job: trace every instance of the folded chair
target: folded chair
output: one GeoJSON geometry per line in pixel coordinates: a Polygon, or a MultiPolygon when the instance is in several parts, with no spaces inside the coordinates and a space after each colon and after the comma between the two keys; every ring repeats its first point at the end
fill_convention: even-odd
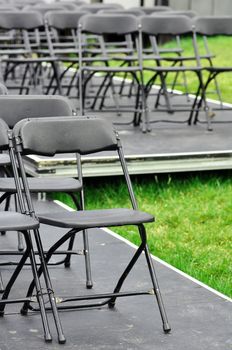
{"type": "MultiPolygon", "coordinates": [[[[221,35],[228,36],[232,36],[232,16],[204,16],[200,17],[195,17],[193,24],[194,30],[194,34],[197,50],[196,49],[198,61],[200,57],[200,50],[198,44],[197,37],[201,37],[205,40],[210,37],[215,36],[221,35]]],[[[232,66],[229,60],[228,66],[221,66],[215,65],[212,60],[211,64],[203,66],[203,71],[207,73],[206,81],[204,83],[204,88],[202,92],[198,91],[194,102],[197,108],[193,109],[190,115],[190,122],[193,122],[195,124],[199,121],[198,119],[199,111],[205,103],[205,96],[208,92],[210,87],[215,80],[222,74],[227,74],[232,72],[232,66]]],[[[215,115],[215,111],[220,110],[231,110],[231,107],[228,107],[224,104],[223,104],[221,96],[219,94],[220,106],[208,108],[206,112],[209,116],[210,121],[215,115]]],[[[224,123],[229,122],[221,120],[220,122],[224,123]]],[[[217,92],[220,91],[218,86],[217,92]]],[[[212,129],[212,125],[210,128],[212,129]]]]}
{"type": "MultiPolygon", "coordinates": [[[[149,123],[145,103],[142,63],[141,50],[141,35],[139,23],[137,18],[130,14],[90,14],[81,17],[79,24],[79,69],[80,75],[79,80],[80,102],[80,115],[83,115],[85,111],[85,101],[88,97],[92,102],[90,110],[111,112],[114,111],[118,114],[122,112],[127,112],[132,113],[133,119],[124,123],[136,125],[141,125],[143,132],[149,131],[149,123]],[[115,77],[124,76],[126,73],[130,78],[134,92],[132,98],[123,100],[120,95],[121,82],[117,85],[115,77]],[[99,88],[94,92],[93,96],[87,93],[88,84],[98,78],[102,79],[99,88]],[[88,35],[94,35],[98,37],[98,43],[93,42],[92,38],[88,42],[88,35]],[[82,45],[83,35],[85,36],[85,46],[82,45]],[[111,95],[114,103],[110,105],[109,102],[111,95]]],[[[114,124],[124,124],[117,120],[114,124]]]]}
{"type": "MultiPolygon", "coordinates": [[[[4,119],[10,128],[13,128],[17,122],[26,117],[30,118],[43,117],[47,117],[72,116],[72,109],[67,98],[59,96],[53,96],[33,95],[29,96],[10,95],[6,96],[0,96],[0,118],[4,119]]],[[[47,176],[41,177],[30,177],[28,180],[31,192],[38,194],[39,193],[45,193],[60,192],[67,193],[72,199],[77,208],[83,208],[82,193],[82,181],[77,173],[77,178],[47,176]]],[[[0,179],[0,190],[3,194],[0,198],[0,203],[9,198],[16,193],[15,183],[13,178],[8,176],[0,179]]],[[[87,232],[83,232],[84,247],[83,254],[85,258],[87,278],[86,282],[87,288],[92,288],[92,283],[89,253],[88,239],[87,232]]],[[[81,251],[73,251],[73,245],[74,241],[70,239],[68,250],[63,252],[64,254],[64,258],[54,263],[56,265],[64,263],[66,267],[70,267],[71,254],[79,254],[81,251]]],[[[19,251],[23,249],[23,242],[19,235],[19,251]]],[[[0,251],[0,255],[5,255],[5,252],[0,251]]],[[[16,254],[16,252],[7,252],[7,256],[11,253],[16,254]]],[[[9,207],[9,200],[6,209],[6,211],[9,207]]]]}
{"type": "Polygon", "coordinates": [[[22,191],[26,192],[26,188],[22,189],[22,184],[20,184],[20,179],[14,154],[12,133],[4,121],[0,119],[0,150],[9,151],[12,164],[20,212],[11,211],[7,212],[0,212],[0,230],[15,232],[16,231],[20,231],[25,238],[26,248],[7,284],[0,299],[0,316],[4,316],[5,307],[7,304],[24,303],[38,303],[42,321],[45,341],[50,342],[52,338],[45,307],[44,296],[48,295],[50,304],[58,333],[59,342],[64,343],[65,339],[56,306],[55,299],[50,278],[47,269],[44,259],[44,253],[42,247],[38,229],[39,227],[39,223],[32,210],[33,209],[28,206],[22,191]],[[14,284],[26,262],[29,258],[33,277],[33,282],[35,286],[35,295],[29,298],[27,297],[9,298],[9,295],[14,284]],[[41,268],[45,282],[45,288],[42,289],[37,270],[37,263],[36,261],[32,238],[35,239],[36,245],[40,256],[41,268]]]}
{"type": "MultiPolygon", "coordinates": [[[[87,307],[99,307],[103,305],[114,307],[117,298],[125,296],[146,295],[155,295],[157,300],[163,324],[163,328],[165,332],[169,332],[170,328],[165,311],[152,260],[147,245],[145,224],[153,221],[155,219],[150,214],[139,211],[133,191],[122,148],[118,134],[112,127],[111,123],[103,119],[91,117],[67,118],[62,118],[29,119],[19,122],[14,129],[14,134],[16,139],[18,152],[18,162],[21,166],[21,156],[30,153],[52,156],[59,153],[77,152],[81,155],[104,151],[117,152],[126,183],[131,204],[131,208],[115,208],[111,209],[70,211],[65,210],[54,213],[48,212],[38,214],[40,222],[47,225],[69,229],[49,250],[45,258],[47,263],[56,249],[64,243],[70,237],[74,236],[79,232],[85,229],[118,226],[134,225],[138,230],[138,235],[141,239],[141,243],[120,277],[112,293],[86,295],[60,298],[61,305],[58,306],[63,309],[71,309],[87,307]],[[152,291],[140,291],[120,292],[122,286],[128,275],[136,263],[143,251],[151,281],[152,287],[152,291]],[[64,302],[90,300],[86,305],[62,305],[64,302]],[[104,299],[104,301],[98,303],[93,301],[96,299],[104,299]]],[[[35,283],[31,283],[27,297],[31,295],[35,283]]],[[[29,306],[27,302],[23,306],[23,312],[27,312],[29,306]]],[[[110,262],[103,262],[104,266],[108,266],[110,262]]]]}

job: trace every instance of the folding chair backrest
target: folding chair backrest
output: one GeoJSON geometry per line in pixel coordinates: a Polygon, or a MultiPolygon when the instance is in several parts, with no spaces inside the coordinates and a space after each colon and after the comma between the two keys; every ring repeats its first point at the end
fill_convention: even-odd
{"type": "Polygon", "coordinates": [[[183,16],[165,16],[154,15],[150,16],[146,15],[141,17],[140,20],[142,27],[142,32],[147,34],[154,35],[180,35],[187,34],[192,32],[192,21],[189,17],[183,16]]]}
{"type": "Polygon", "coordinates": [[[93,118],[79,117],[77,118],[63,117],[57,118],[47,118],[25,119],[16,124],[15,128],[13,130],[15,136],[21,139],[23,150],[23,154],[38,154],[46,156],[52,156],[59,153],[71,153],[76,152],[80,154],[86,154],[109,150],[113,150],[117,149],[117,141],[116,136],[111,124],[107,121],[99,118],[93,118]]]}
{"type": "Polygon", "coordinates": [[[133,15],[137,17],[144,15],[145,15],[145,12],[141,9],[142,10],[138,9],[104,9],[99,11],[98,10],[98,14],[104,14],[102,13],[109,14],[129,14],[133,15]]]}
{"type": "Polygon", "coordinates": [[[0,119],[0,150],[7,150],[9,146],[8,134],[8,130],[9,128],[7,124],[6,124],[4,120],[0,119]]]}
{"type": "Polygon", "coordinates": [[[81,11],[77,10],[79,11],[57,11],[47,12],[45,15],[45,21],[47,21],[48,25],[54,28],[62,30],[63,29],[77,29],[78,24],[80,17],[89,13],[85,11],[81,11]]]}
{"type": "Polygon", "coordinates": [[[170,11],[173,9],[169,6],[154,6],[150,7],[144,6],[146,7],[134,7],[128,8],[132,10],[133,9],[140,9],[147,15],[149,15],[154,12],[159,12],[170,11]]]}
{"type": "Polygon", "coordinates": [[[81,17],[80,22],[83,32],[86,32],[99,35],[106,34],[111,34],[124,35],[138,31],[138,22],[136,17],[132,15],[128,14],[124,15],[118,14],[89,14],[81,17]]]}
{"type": "Polygon", "coordinates": [[[232,35],[232,16],[200,16],[202,17],[197,17],[195,18],[193,23],[196,33],[207,36],[216,35],[232,35]]]}
{"type": "Polygon", "coordinates": [[[186,16],[192,18],[196,17],[197,15],[197,13],[195,11],[189,10],[176,11],[172,10],[173,11],[166,11],[158,13],[157,12],[153,12],[151,15],[152,17],[152,15],[169,16],[178,16],[176,15],[186,16]]]}
{"type": "Polygon", "coordinates": [[[16,123],[22,119],[25,118],[51,117],[56,116],[72,116],[72,109],[70,105],[69,100],[63,97],[59,96],[28,95],[0,95],[0,117],[7,123],[10,128],[13,128],[16,123]]]}
{"type": "Polygon", "coordinates": [[[9,30],[12,29],[23,29],[28,30],[38,28],[43,26],[43,20],[42,16],[38,13],[34,11],[27,12],[19,11],[8,11],[10,12],[6,12],[0,13],[0,28],[9,30]]]}
{"type": "Polygon", "coordinates": [[[49,11],[65,11],[66,9],[67,8],[62,5],[59,5],[59,3],[54,3],[49,4],[40,4],[33,6],[30,5],[25,7],[23,10],[26,11],[35,11],[39,13],[43,16],[49,11]]]}
{"type": "Polygon", "coordinates": [[[88,4],[80,6],[80,10],[83,11],[88,11],[90,13],[96,13],[101,10],[104,9],[123,9],[123,6],[119,4],[114,3],[108,4],[100,3],[98,4],[88,4]]]}

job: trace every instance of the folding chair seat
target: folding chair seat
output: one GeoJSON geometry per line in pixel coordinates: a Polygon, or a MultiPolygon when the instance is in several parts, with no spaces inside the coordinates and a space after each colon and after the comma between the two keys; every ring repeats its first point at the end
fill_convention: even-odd
{"type": "Polygon", "coordinates": [[[88,13],[85,11],[75,10],[77,11],[54,11],[46,13],[45,18],[45,27],[47,39],[48,48],[47,49],[50,56],[56,58],[60,65],[60,83],[62,87],[63,96],[65,94],[70,97],[75,96],[75,99],[78,93],[78,66],[79,60],[78,55],[79,51],[77,29],[78,23],[81,17],[88,13]],[[74,88],[74,92],[72,91],[74,88]]]}
{"type": "MultiPolygon", "coordinates": [[[[46,261],[48,262],[54,251],[67,240],[70,236],[74,236],[80,231],[84,229],[117,226],[122,226],[133,225],[138,228],[138,233],[141,238],[141,243],[119,279],[112,293],[100,294],[95,294],[91,296],[73,296],[69,298],[62,298],[59,300],[65,302],[78,300],[107,299],[103,302],[91,304],[95,307],[108,304],[110,307],[114,307],[117,298],[123,296],[146,294],[155,294],[161,315],[164,331],[169,333],[170,329],[168,322],[153,265],[148,248],[146,240],[146,230],[144,224],[154,221],[154,217],[147,213],[139,211],[133,191],[122,148],[118,134],[112,127],[110,122],[99,118],[90,117],[68,118],[43,118],[23,120],[17,124],[14,129],[14,134],[16,138],[18,153],[18,161],[21,165],[20,156],[32,153],[41,155],[52,156],[58,153],[78,152],[81,156],[97,152],[117,152],[127,186],[129,196],[131,203],[131,208],[116,208],[88,210],[83,210],[71,212],[64,209],[56,213],[45,212],[37,214],[41,223],[57,227],[69,228],[69,231],[65,234],[51,247],[46,255],[46,261]],[[119,293],[123,284],[142,252],[144,253],[152,283],[152,292],[141,291],[125,292],[119,293]]],[[[73,309],[86,306],[87,305],[60,305],[62,309],[73,309]]],[[[34,287],[32,282],[26,296],[30,296],[34,287]]],[[[28,311],[26,302],[23,307],[23,312],[28,311]]],[[[104,266],[108,266],[109,262],[103,261],[104,266]]],[[[91,307],[90,303],[87,307],[91,307]]]]}
{"type": "Polygon", "coordinates": [[[119,14],[90,14],[85,16],[81,17],[79,27],[79,67],[80,75],[79,79],[80,103],[80,115],[84,114],[86,106],[85,101],[87,98],[91,103],[90,109],[97,111],[115,111],[118,115],[122,112],[133,113],[133,120],[123,122],[115,121],[115,124],[132,124],[135,126],[141,125],[144,133],[149,129],[149,123],[147,116],[145,102],[142,66],[141,47],[141,38],[138,21],[135,16],[128,14],[123,15],[119,14]],[[116,77],[121,75],[127,74],[130,78],[134,92],[130,99],[127,98],[123,100],[120,95],[121,80],[117,85],[116,77]],[[90,82],[98,80],[100,80],[100,85],[92,94],[88,95],[87,90],[90,82]],[[94,35],[98,36],[98,42],[95,47],[91,38],[88,42],[88,35],[94,35]],[[81,45],[83,33],[85,36],[85,46],[81,45]],[[110,92],[112,95],[114,105],[112,105],[110,92]]]}
{"type": "Polygon", "coordinates": [[[22,189],[19,184],[20,180],[14,153],[13,146],[12,132],[10,132],[6,123],[0,119],[0,150],[9,151],[13,169],[19,203],[19,212],[12,211],[6,212],[0,212],[0,230],[12,232],[19,231],[24,235],[26,246],[26,248],[14,271],[8,281],[4,290],[1,291],[2,294],[0,300],[0,316],[4,317],[5,308],[7,304],[26,303],[34,302],[38,303],[42,321],[45,341],[50,342],[52,338],[46,312],[44,297],[47,293],[49,303],[51,307],[60,343],[64,343],[65,339],[56,306],[55,299],[51,282],[44,259],[44,254],[38,229],[39,227],[39,221],[28,206],[22,193],[22,189]],[[29,298],[24,296],[9,298],[11,290],[20,274],[20,273],[29,258],[32,272],[33,280],[35,287],[35,295],[29,298]],[[33,239],[34,241],[39,253],[41,264],[41,270],[45,281],[45,285],[42,290],[40,279],[37,270],[37,264],[36,260],[33,239]]]}
{"type": "Polygon", "coordinates": [[[43,17],[37,12],[13,11],[0,13],[0,28],[1,32],[12,33],[5,40],[1,42],[0,50],[4,81],[7,87],[13,89],[18,89],[21,95],[24,91],[29,94],[30,88],[37,89],[35,88],[43,89],[43,78],[41,75],[43,71],[43,63],[49,63],[52,68],[58,87],[59,85],[59,76],[55,59],[50,57],[38,57],[36,52],[40,46],[39,29],[43,27],[43,17]]]}
{"type": "MultiPolygon", "coordinates": [[[[199,45],[198,37],[203,37],[204,40],[206,40],[213,36],[215,37],[220,35],[225,36],[232,36],[232,16],[203,16],[201,17],[195,17],[193,22],[194,30],[194,36],[196,44],[197,50],[197,54],[198,60],[200,60],[201,52],[199,45]]],[[[212,82],[217,84],[216,78],[218,78],[222,74],[227,74],[232,72],[232,65],[230,65],[230,61],[228,61],[228,65],[224,66],[217,66],[212,60],[209,65],[204,65],[203,68],[207,75],[206,79],[204,83],[204,88],[203,92],[199,91],[195,99],[194,104],[198,107],[191,111],[190,117],[190,121],[195,124],[199,121],[198,116],[202,105],[204,105],[205,101],[206,94],[208,95],[212,82]]],[[[222,98],[219,87],[218,88],[216,84],[216,91],[220,101],[220,105],[216,107],[212,107],[208,108],[206,112],[209,116],[210,120],[214,117],[217,110],[231,110],[231,108],[222,103],[222,98]]],[[[219,122],[225,123],[229,121],[223,120],[218,121],[219,122]]]]}
{"type": "MultiPolygon", "coordinates": [[[[45,96],[41,95],[19,96],[9,95],[7,96],[0,96],[0,103],[1,107],[0,112],[0,118],[4,119],[10,128],[13,128],[17,122],[26,117],[30,118],[43,117],[47,117],[72,116],[72,109],[68,99],[60,96],[45,96]]],[[[71,197],[75,205],[79,209],[83,207],[81,189],[82,191],[82,182],[78,177],[77,173],[77,178],[44,176],[45,177],[32,177],[28,178],[30,189],[32,193],[44,193],[61,192],[65,193],[71,197]]],[[[7,199],[6,210],[10,207],[9,198],[16,193],[15,183],[13,177],[3,177],[0,182],[0,192],[4,192],[0,199],[0,203],[7,199]]],[[[84,242],[84,251],[83,253],[85,257],[87,276],[86,284],[88,288],[92,288],[88,241],[87,232],[83,232],[84,242]]],[[[64,263],[66,267],[70,266],[71,254],[76,254],[76,251],[72,251],[73,245],[73,241],[70,241],[68,252],[64,253],[64,258],[53,263],[56,265],[64,263]]],[[[19,250],[23,250],[23,243],[19,236],[19,250]]],[[[4,255],[4,252],[0,251],[0,255],[4,255]]]]}
{"type": "MultiPolygon", "coordinates": [[[[151,77],[146,84],[146,95],[148,98],[154,83],[160,84],[160,85],[155,104],[155,110],[163,111],[173,113],[176,111],[181,112],[191,111],[195,107],[189,100],[189,103],[174,103],[171,101],[172,91],[168,90],[168,83],[167,78],[169,78],[170,74],[174,75],[188,72],[193,74],[197,77],[198,85],[197,90],[202,92],[204,95],[204,86],[202,76],[202,68],[200,63],[195,54],[196,47],[192,32],[192,21],[189,17],[183,16],[144,16],[139,19],[141,20],[142,32],[149,38],[153,52],[151,55],[146,52],[143,56],[143,71],[149,73],[151,77]],[[157,43],[159,35],[178,36],[190,35],[193,45],[195,59],[192,65],[187,64],[189,58],[171,57],[163,57],[159,50],[157,43]]],[[[190,123],[189,118],[186,120],[172,120],[173,122],[182,123],[190,123]]],[[[207,114],[206,116],[208,128],[210,128],[210,121],[207,114]]],[[[207,108],[206,103],[203,108],[207,108]]],[[[152,122],[156,122],[159,120],[155,120],[152,122]]],[[[175,98],[180,98],[179,95],[175,98]]],[[[191,55],[191,62],[193,58],[191,55]]]]}

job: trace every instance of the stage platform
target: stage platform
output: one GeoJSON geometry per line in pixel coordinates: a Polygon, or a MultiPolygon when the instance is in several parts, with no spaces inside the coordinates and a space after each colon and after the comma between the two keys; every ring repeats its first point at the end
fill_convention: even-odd
{"type": "MultiPolygon", "coordinates": [[[[232,169],[232,111],[222,110],[224,111],[217,110],[215,116],[212,120],[213,131],[207,131],[207,126],[205,122],[205,113],[201,111],[199,117],[199,122],[195,125],[189,125],[185,122],[188,118],[189,112],[176,112],[172,114],[159,111],[149,111],[151,122],[151,131],[146,133],[142,132],[140,127],[136,127],[127,124],[132,120],[132,116],[128,113],[123,113],[119,116],[114,112],[108,112],[105,108],[105,112],[87,110],[85,115],[90,115],[99,116],[110,120],[115,123],[115,127],[118,131],[121,139],[128,165],[131,174],[149,174],[178,172],[211,170],[232,169]]],[[[71,176],[75,176],[76,170],[74,163],[75,155],[63,155],[49,159],[45,157],[33,156],[27,157],[26,161],[28,173],[33,176],[54,175],[62,175],[67,174],[71,176]]],[[[118,164],[117,159],[114,155],[94,154],[94,155],[83,157],[83,175],[87,177],[96,176],[120,175],[120,168],[118,164]]],[[[77,107],[77,100],[72,97],[71,102],[75,110],[77,107]]],[[[210,102],[211,109],[218,108],[218,102],[210,102]]],[[[186,96],[178,96],[178,102],[185,102],[186,96]]],[[[232,107],[232,106],[226,104],[225,108],[232,107]]]]}
{"type": "MultiPolygon", "coordinates": [[[[31,313],[27,316],[21,316],[19,312],[20,305],[7,305],[5,316],[0,319],[1,327],[0,350],[27,350],[41,349],[94,350],[187,350],[228,350],[232,347],[231,327],[232,304],[230,299],[209,288],[154,257],[154,263],[172,331],[168,334],[163,334],[160,316],[154,296],[142,296],[121,298],[117,301],[115,310],[111,310],[106,307],[92,310],[66,311],[61,312],[61,318],[67,341],[65,345],[58,344],[51,314],[49,317],[54,341],[50,344],[44,344],[41,320],[39,314],[31,313]]],[[[134,246],[110,231],[102,230],[90,230],[89,234],[94,288],[86,292],[89,294],[106,291],[111,292],[117,277],[134,251],[134,246]]],[[[86,293],[85,285],[84,258],[80,256],[73,256],[71,267],[66,269],[62,266],[50,267],[50,272],[54,288],[58,297],[86,293]]],[[[151,288],[150,279],[146,268],[144,256],[142,256],[125,285],[125,290],[151,288]]],[[[29,266],[23,270],[12,295],[23,296],[31,277],[29,266]]],[[[41,233],[44,246],[48,247],[55,238],[64,232],[41,226],[41,233]]],[[[16,239],[13,233],[8,232],[6,236],[0,236],[1,244],[1,249],[16,249],[16,239]]],[[[37,201],[36,208],[41,211],[50,210],[60,210],[59,205],[46,201],[37,201]]],[[[4,265],[1,270],[4,283],[12,271],[12,267],[4,265]]],[[[81,236],[76,240],[76,248],[81,249],[82,243],[81,236]]],[[[0,261],[4,261],[7,257],[1,256],[0,261]]],[[[55,257],[53,261],[59,258],[55,257]]]]}

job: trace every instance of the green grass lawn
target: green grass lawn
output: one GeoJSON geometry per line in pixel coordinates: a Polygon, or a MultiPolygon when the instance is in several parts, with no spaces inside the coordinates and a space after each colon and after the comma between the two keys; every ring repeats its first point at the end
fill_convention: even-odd
{"type": "MultiPolygon", "coordinates": [[[[134,188],[138,201],[140,209],[153,214],[156,218],[156,223],[147,225],[149,245],[152,253],[181,270],[196,278],[232,298],[232,187],[231,172],[225,173],[209,173],[163,176],[143,176],[133,178],[134,188]]],[[[99,179],[94,182],[86,178],[86,205],[87,209],[114,207],[125,207],[129,204],[126,189],[122,182],[122,178],[99,179]]],[[[115,231],[136,244],[140,243],[137,234],[133,227],[126,228],[115,228],[115,231]]],[[[67,203],[69,199],[59,196],[58,197],[67,203]]]]}

